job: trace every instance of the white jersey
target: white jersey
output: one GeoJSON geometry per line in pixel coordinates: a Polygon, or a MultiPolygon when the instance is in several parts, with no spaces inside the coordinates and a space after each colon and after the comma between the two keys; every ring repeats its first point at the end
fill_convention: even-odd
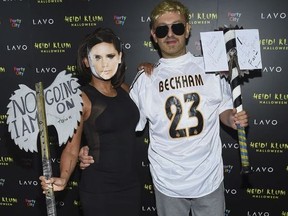
{"type": "Polygon", "coordinates": [[[190,52],[180,57],[171,59],[160,59],[157,66],[154,69],[152,75],[148,76],[144,73],[137,76],[131,86],[130,96],[139,108],[141,117],[136,130],[143,130],[148,119],[149,122],[149,130],[150,142],[148,152],[150,167],[153,183],[158,190],[164,194],[172,197],[195,198],[206,195],[216,190],[223,180],[223,175],[222,146],[220,138],[220,127],[219,114],[228,109],[233,108],[230,86],[227,81],[214,74],[206,74],[204,71],[204,62],[202,57],[194,57],[190,52]]]}

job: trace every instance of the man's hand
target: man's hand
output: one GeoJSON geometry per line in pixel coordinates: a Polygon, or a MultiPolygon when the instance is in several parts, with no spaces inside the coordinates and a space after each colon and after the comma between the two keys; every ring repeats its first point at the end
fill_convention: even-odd
{"type": "Polygon", "coordinates": [[[80,162],[79,167],[80,165],[80,169],[84,170],[86,168],[90,166],[90,164],[94,163],[93,157],[88,155],[89,151],[89,147],[87,146],[83,146],[80,150],[78,157],[78,158],[80,162]]]}
{"type": "Polygon", "coordinates": [[[234,108],[232,112],[232,127],[233,129],[237,129],[237,125],[241,126],[242,127],[247,127],[248,125],[248,116],[245,110],[243,110],[237,113],[237,110],[234,108]]]}

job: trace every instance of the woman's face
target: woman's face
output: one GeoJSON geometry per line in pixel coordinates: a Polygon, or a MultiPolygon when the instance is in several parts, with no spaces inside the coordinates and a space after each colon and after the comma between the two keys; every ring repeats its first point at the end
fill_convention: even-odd
{"type": "Polygon", "coordinates": [[[115,74],[117,72],[118,66],[121,62],[121,59],[122,53],[117,51],[112,43],[110,43],[102,42],[92,47],[92,48],[88,54],[88,61],[86,58],[84,61],[87,67],[90,67],[92,72],[95,77],[105,80],[108,80],[112,78],[115,74]]]}

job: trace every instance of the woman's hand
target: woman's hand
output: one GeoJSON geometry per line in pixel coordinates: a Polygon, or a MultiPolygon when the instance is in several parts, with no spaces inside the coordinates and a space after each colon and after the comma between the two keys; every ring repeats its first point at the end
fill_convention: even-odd
{"type": "Polygon", "coordinates": [[[48,179],[47,180],[45,176],[40,176],[39,178],[41,181],[41,186],[43,190],[43,193],[46,194],[48,190],[53,188],[53,191],[60,191],[64,190],[67,184],[67,181],[63,178],[51,177],[53,178],[48,179]]]}
{"type": "Polygon", "coordinates": [[[155,66],[151,63],[147,62],[145,62],[141,63],[137,68],[137,71],[141,71],[144,70],[144,71],[147,75],[151,75],[153,71],[153,66],[155,66]]]}

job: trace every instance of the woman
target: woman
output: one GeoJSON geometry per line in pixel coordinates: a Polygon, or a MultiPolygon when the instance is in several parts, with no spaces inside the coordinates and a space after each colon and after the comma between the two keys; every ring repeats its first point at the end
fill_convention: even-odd
{"type": "Polygon", "coordinates": [[[139,117],[139,112],[136,106],[129,96],[128,92],[122,88],[126,66],[125,67],[124,56],[121,40],[109,29],[105,28],[99,28],[86,37],[80,45],[78,51],[77,65],[80,72],[87,75],[90,84],[82,86],[83,110],[82,118],[79,125],[71,140],[67,144],[62,152],[60,166],[60,178],[53,177],[47,181],[42,175],[40,178],[42,187],[45,192],[49,186],[53,185],[54,191],[59,191],[64,189],[77,163],[79,150],[83,132],[89,147],[89,152],[93,157],[95,162],[86,169],[82,171],[79,188],[80,192],[80,199],[83,210],[84,216],[113,216],[117,215],[134,216],[139,215],[140,209],[140,185],[138,179],[136,167],[136,141],[135,130],[139,117]]]}

